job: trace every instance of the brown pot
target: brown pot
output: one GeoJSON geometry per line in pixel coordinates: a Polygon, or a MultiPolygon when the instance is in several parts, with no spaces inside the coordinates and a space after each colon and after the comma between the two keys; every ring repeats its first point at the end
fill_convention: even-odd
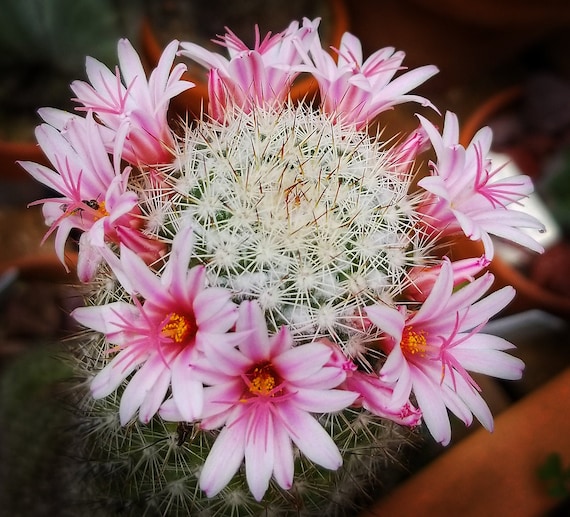
{"type": "Polygon", "coordinates": [[[78,281],[76,276],[77,252],[66,251],[66,262],[70,271],[67,272],[57,256],[53,253],[40,253],[33,255],[28,255],[0,262],[0,275],[12,271],[20,278],[27,280],[37,280],[53,282],[63,282],[72,284],[78,281]]]}
{"type": "Polygon", "coordinates": [[[551,381],[507,409],[497,417],[493,434],[481,428],[462,440],[377,503],[360,517],[400,516],[419,515],[426,517],[460,516],[464,517],[495,516],[505,516],[532,517],[545,515],[557,505],[557,500],[549,496],[537,475],[537,470],[551,453],[558,453],[566,467],[570,462],[570,369],[566,369],[551,381]]]}
{"type": "MultiPolygon", "coordinates": [[[[192,75],[191,70],[184,74],[183,79],[196,83],[194,87],[182,93],[172,100],[172,106],[175,111],[185,117],[188,112],[196,117],[199,117],[200,113],[207,111],[208,97],[207,81],[203,80],[192,75]]],[[[338,48],[342,36],[349,28],[349,21],[347,9],[344,0],[328,0],[330,16],[320,24],[325,22],[330,23],[328,42],[324,42],[324,46],[338,48]]],[[[142,51],[145,56],[149,66],[156,67],[163,51],[163,47],[153,28],[152,20],[147,17],[142,20],[141,35],[140,39],[142,51]]],[[[300,77],[291,88],[291,97],[293,101],[298,101],[306,98],[310,99],[314,97],[318,91],[318,83],[311,77],[300,77]]],[[[337,55],[331,48],[331,55],[337,55]]]]}
{"type": "MultiPolygon", "coordinates": [[[[544,288],[496,255],[489,268],[495,277],[494,287],[499,288],[510,284],[516,289],[517,294],[515,299],[508,308],[508,312],[519,312],[530,309],[541,309],[568,319],[570,315],[570,298],[544,288]]],[[[478,129],[488,124],[490,119],[521,99],[522,87],[516,86],[500,92],[488,99],[468,118],[463,126],[460,137],[461,145],[467,145],[478,129]]],[[[482,252],[481,244],[466,240],[454,249],[456,258],[480,256],[482,252]]],[[[513,161],[527,174],[532,175],[536,173],[537,165],[530,155],[523,152],[513,156],[513,161]]]]}
{"type": "Polygon", "coordinates": [[[36,142],[10,141],[0,140],[0,180],[15,181],[34,181],[24,169],[16,163],[17,160],[26,161],[33,161],[48,166],[49,163],[43,152],[36,142]]]}

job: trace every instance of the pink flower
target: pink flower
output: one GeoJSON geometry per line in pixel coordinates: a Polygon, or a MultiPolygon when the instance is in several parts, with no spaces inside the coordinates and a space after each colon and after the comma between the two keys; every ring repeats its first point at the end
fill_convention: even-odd
{"type": "Polygon", "coordinates": [[[416,130],[412,131],[407,137],[392,148],[389,154],[389,159],[393,166],[395,172],[403,176],[407,175],[411,172],[417,156],[430,148],[429,142],[426,133],[420,125],[416,130]]]}
{"type": "Polygon", "coordinates": [[[103,125],[110,140],[114,141],[113,135],[126,131],[126,136],[122,150],[122,157],[133,165],[152,165],[171,162],[173,158],[174,139],[168,124],[167,115],[170,99],[195,85],[180,79],[187,66],[178,63],[172,70],[172,66],[178,46],[178,41],[173,41],[166,47],[158,64],[148,80],[139,57],[129,41],[122,38],[118,44],[119,67],[113,72],[100,62],[92,58],[87,58],[86,65],[87,75],[91,84],[81,81],[75,81],[70,85],[78,100],[83,105],[85,110],[93,110],[97,116],[98,121],[103,125]]]}
{"type": "Polygon", "coordinates": [[[360,371],[356,365],[346,356],[338,345],[329,339],[324,338],[321,342],[327,345],[333,353],[324,368],[335,368],[344,379],[341,387],[346,390],[358,393],[358,397],[352,406],[362,407],[377,416],[391,420],[399,424],[412,427],[418,425],[421,420],[421,413],[408,401],[402,403],[398,401],[394,402],[392,398],[393,389],[391,385],[379,378],[377,374],[360,371]]]}
{"type": "Polygon", "coordinates": [[[536,218],[523,212],[510,209],[510,205],[518,203],[533,191],[532,181],[526,176],[516,176],[501,180],[495,178],[500,169],[492,170],[492,163],[487,157],[491,145],[492,133],[489,127],[480,129],[466,149],[458,144],[459,132],[456,114],[448,112],[445,118],[445,126],[441,136],[432,123],[419,115],[420,120],[432,143],[438,161],[431,164],[432,175],[419,181],[419,185],[431,194],[421,208],[425,216],[425,224],[433,230],[446,235],[462,232],[473,241],[482,240],[485,248],[486,259],[491,260],[494,253],[493,244],[490,235],[495,235],[522,245],[541,253],[544,249],[531,237],[519,228],[530,228],[544,231],[544,227],[536,218]]]}
{"type": "Polygon", "coordinates": [[[205,269],[201,265],[188,269],[193,244],[190,227],[180,229],[174,240],[169,260],[160,278],[134,253],[122,245],[120,260],[110,252],[105,256],[124,289],[132,296],[132,303],[121,301],[75,309],[72,314],[78,322],[105,335],[108,342],[114,346],[109,352],[118,354],[92,379],[91,390],[94,398],[103,398],[113,392],[136,369],[122,395],[119,412],[121,423],[126,424],[139,409],[139,419],[146,424],[157,411],[171,387],[173,400],[185,422],[200,418],[203,405],[203,378],[208,376],[208,363],[202,350],[214,340],[218,346],[232,348],[242,336],[231,331],[237,318],[237,309],[230,299],[230,293],[223,288],[206,288],[205,283],[205,269]]]}
{"type": "MultiPolygon", "coordinates": [[[[431,266],[417,266],[412,268],[409,272],[409,276],[411,283],[404,291],[404,295],[408,298],[415,301],[423,302],[431,291],[441,272],[442,264],[431,266]]],[[[453,285],[456,287],[465,282],[470,282],[489,265],[490,261],[483,256],[476,258],[469,258],[451,262],[451,266],[453,274],[453,285]]]]}
{"type": "Polygon", "coordinates": [[[258,27],[256,27],[256,41],[253,49],[250,49],[230,30],[216,42],[228,49],[229,60],[217,53],[211,52],[196,44],[182,41],[180,54],[194,60],[210,70],[209,77],[209,86],[210,114],[215,120],[223,121],[225,115],[234,105],[248,113],[256,106],[271,107],[285,100],[293,81],[299,72],[295,67],[302,61],[300,49],[307,50],[312,41],[316,37],[319,20],[311,21],[305,18],[300,28],[298,22],[292,22],[286,30],[272,36],[269,32],[261,41],[258,27]]]}
{"type": "MultiPolygon", "coordinates": [[[[248,338],[239,344],[237,349],[226,350],[214,345],[209,349],[211,360],[227,377],[227,381],[205,388],[204,415],[201,426],[205,429],[213,429],[224,425],[211,450],[201,471],[200,485],[209,498],[218,493],[231,479],[245,458],[247,482],[254,497],[259,501],[265,493],[272,475],[282,488],[291,489],[294,472],[294,455],[292,442],[312,461],[333,471],[341,466],[342,459],[337,446],[311,413],[338,412],[353,403],[358,394],[334,388],[343,380],[336,368],[325,368],[332,353],[330,347],[318,342],[295,346],[289,330],[285,327],[269,338],[263,313],[257,303],[245,301],[240,306],[236,330],[248,333],[248,338]]],[[[160,413],[166,420],[178,420],[180,416],[177,405],[167,400],[160,413]]]]}
{"type": "Polygon", "coordinates": [[[60,131],[47,124],[40,125],[36,130],[36,137],[40,146],[56,170],[31,162],[20,162],[23,168],[37,180],[64,196],[39,200],[33,204],[43,204],[43,212],[46,222],[50,227],[46,237],[57,229],[56,242],[56,254],[65,265],[65,243],[71,230],[75,228],[85,232],[80,241],[80,252],[78,266],[78,276],[83,281],[88,281],[101,259],[100,250],[107,241],[122,242],[144,256],[157,259],[164,246],[161,242],[146,237],[141,231],[140,214],[137,194],[127,189],[130,170],[128,166],[122,173],[112,164],[93,116],[89,112],[86,118],[70,117],[60,131]]]}
{"type": "Polygon", "coordinates": [[[514,295],[512,287],[506,287],[479,300],[492,284],[493,276],[488,273],[457,291],[453,292],[453,273],[450,263],[446,259],[432,290],[419,310],[413,313],[401,305],[400,310],[377,304],[366,308],[367,317],[387,335],[383,341],[388,357],[380,372],[380,377],[383,381],[394,384],[393,401],[405,402],[413,391],[426,424],[433,437],[444,445],[448,444],[451,438],[451,429],[446,407],[469,426],[474,414],[488,431],[493,427],[492,415],[479,393],[479,389],[467,370],[506,379],[520,379],[524,365],[521,360],[503,352],[515,347],[500,337],[478,333],[487,320],[507,305],[514,295]]]}
{"type": "Polygon", "coordinates": [[[394,77],[397,72],[402,69],[401,65],[405,56],[404,52],[387,47],[377,51],[364,61],[360,39],[349,33],[344,33],[338,52],[338,63],[323,49],[319,40],[315,39],[310,49],[310,56],[305,56],[307,66],[302,69],[313,74],[318,82],[324,111],[340,118],[346,123],[354,124],[359,128],[363,128],[380,113],[398,104],[411,101],[420,103],[425,106],[434,107],[427,99],[420,96],[406,94],[411,90],[424,82],[439,71],[431,65],[421,67],[394,77]]]}
{"type": "Polygon", "coordinates": [[[376,374],[358,370],[358,366],[344,354],[339,346],[330,340],[325,338],[321,341],[331,348],[332,354],[324,368],[336,368],[345,379],[341,386],[342,388],[359,394],[354,406],[362,407],[377,416],[388,419],[405,426],[417,426],[421,421],[421,412],[414,407],[409,400],[403,403],[393,400],[393,387],[383,380],[376,374]]]}
{"type": "Polygon", "coordinates": [[[420,425],[422,416],[421,411],[414,407],[409,400],[402,403],[393,399],[393,387],[387,382],[374,373],[368,373],[361,371],[354,371],[348,374],[343,387],[348,390],[360,394],[355,404],[362,407],[377,416],[388,419],[402,425],[412,427],[420,425]]]}

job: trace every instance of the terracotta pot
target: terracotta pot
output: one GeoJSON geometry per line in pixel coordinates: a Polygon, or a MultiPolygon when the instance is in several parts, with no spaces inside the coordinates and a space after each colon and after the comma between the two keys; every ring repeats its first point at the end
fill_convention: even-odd
{"type": "Polygon", "coordinates": [[[38,162],[48,167],[49,163],[43,152],[36,142],[10,141],[0,140],[0,180],[35,182],[28,173],[23,170],[16,162],[17,160],[38,162]]]}
{"type": "Polygon", "coordinates": [[[499,516],[514,515],[521,517],[545,515],[557,505],[557,500],[549,496],[537,475],[537,470],[549,454],[558,452],[565,466],[570,463],[570,376],[570,369],[566,369],[554,379],[506,410],[497,417],[493,434],[480,428],[443,454],[364,513],[360,517],[419,515],[429,517],[454,516],[499,516]]]}
{"type": "Polygon", "coordinates": [[[72,284],[77,282],[76,270],[77,260],[77,253],[69,251],[66,254],[66,262],[71,272],[67,272],[57,256],[53,253],[42,253],[20,257],[13,259],[0,262],[0,276],[12,270],[20,278],[27,280],[38,280],[54,282],[63,282],[72,284]]]}
{"type": "MultiPolygon", "coordinates": [[[[207,81],[192,75],[191,70],[184,74],[183,79],[194,82],[195,86],[173,99],[171,105],[175,111],[185,117],[188,112],[198,118],[203,111],[207,111],[208,97],[207,81]]],[[[322,42],[325,48],[332,47],[339,48],[342,35],[349,29],[349,21],[347,9],[344,0],[328,0],[330,16],[325,20],[321,21],[321,25],[326,22],[330,24],[328,41],[322,42]]],[[[142,21],[140,41],[142,51],[150,67],[155,67],[158,63],[164,47],[157,36],[150,18],[146,17],[142,21]]],[[[317,82],[311,77],[299,77],[291,89],[291,98],[295,101],[313,98],[318,92],[317,82]]],[[[336,56],[335,52],[331,50],[331,55],[336,56]]]]}
{"type": "MultiPolygon", "coordinates": [[[[508,308],[507,312],[519,312],[530,309],[541,309],[568,319],[570,315],[570,298],[548,290],[542,287],[500,257],[496,255],[491,264],[489,269],[495,276],[495,288],[511,285],[516,289],[517,294],[515,299],[508,308]]],[[[488,124],[490,119],[521,100],[522,87],[516,86],[500,92],[488,99],[468,118],[463,126],[460,137],[460,142],[464,145],[468,144],[478,129],[488,124]]],[[[481,244],[466,240],[454,249],[454,255],[458,258],[478,256],[482,253],[481,244]]],[[[525,174],[534,175],[538,166],[535,160],[523,150],[512,158],[525,174]]]]}

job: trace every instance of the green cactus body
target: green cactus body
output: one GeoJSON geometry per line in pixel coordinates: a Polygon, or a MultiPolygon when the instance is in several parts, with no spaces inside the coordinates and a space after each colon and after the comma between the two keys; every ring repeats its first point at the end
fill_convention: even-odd
{"type": "MultiPolygon", "coordinates": [[[[191,219],[195,242],[191,265],[205,265],[209,285],[230,289],[236,302],[246,299],[257,299],[265,312],[269,329],[274,332],[283,324],[292,329],[296,344],[327,338],[342,344],[362,369],[373,371],[380,355],[374,346],[374,334],[363,328],[360,307],[373,301],[394,299],[407,284],[406,270],[427,260],[428,240],[415,225],[414,194],[409,194],[410,174],[396,174],[393,158],[379,139],[332,122],[331,118],[302,106],[288,106],[279,112],[262,110],[237,116],[229,126],[204,120],[194,128],[187,128],[179,142],[174,166],[164,171],[166,182],[159,188],[149,189],[147,178],[139,178],[140,196],[148,230],[159,238],[171,238],[185,219],[191,219]]],[[[400,452],[412,443],[414,431],[354,406],[340,413],[320,415],[318,420],[339,447],[345,460],[342,468],[336,472],[320,468],[300,454],[296,454],[294,486],[288,492],[272,482],[264,500],[258,503],[249,493],[242,469],[215,498],[207,498],[198,486],[198,475],[218,432],[202,430],[199,424],[168,423],[155,416],[147,425],[134,420],[122,428],[118,418],[120,392],[95,402],[87,395],[81,399],[86,468],[94,470],[88,478],[101,480],[101,506],[134,515],[351,515],[375,494],[400,452]]],[[[87,380],[106,364],[110,345],[98,335],[80,341],[78,370],[87,380]]],[[[97,277],[89,303],[96,305],[131,299],[108,269],[97,277]]]]}

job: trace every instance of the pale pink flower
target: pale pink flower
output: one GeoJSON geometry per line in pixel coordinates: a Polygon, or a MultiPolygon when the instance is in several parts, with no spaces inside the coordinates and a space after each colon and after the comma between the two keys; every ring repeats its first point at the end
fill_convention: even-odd
{"type": "MultiPolygon", "coordinates": [[[[245,301],[240,306],[236,330],[248,333],[248,337],[233,350],[223,349],[213,343],[207,352],[211,355],[211,362],[228,377],[226,381],[205,389],[204,417],[200,426],[206,430],[224,426],[217,438],[201,471],[200,485],[209,498],[218,493],[231,479],[245,458],[246,476],[249,487],[256,500],[261,500],[268,487],[271,475],[283,489],[291,489],[294,473],[294,456],[292,442],[313,462],[323,467],[334,470],[341,466],[342,458],[335,443],[311,413],[324,413],[340,411],[354,402],[358,394],[334,388],[344,379],[337,368],[325,368],[332,352],[326,344],[317,342],[295,346],[288,328],[283,326],[275,335],[268,336],[264,314],[257,303],[245,301]]],[[[161,410],[161,416],[168,420],[180,420],[179,406],[168,400],[161,410]]]]}
{"type": "Polygon", "coordinates": [[[180,80],[186,68],[185,64],[178,64],[172,68],[178,45],[177,41],[171,42],[165,49],[156,68],[152,72],[148,80],[138,54],[127,39],[121,39],[118,44],[119,67],[113,72],[96,59],[88,57],[86,63],[87,76],[91,84],[83,81],[75,81],[70,85],[77,99],[84,107],[78,109],[93,110],[98,120],[107,130],[107,137],[113,142],[113,135],[125,132],[126,136],[122,150],[122,158],[135,165],[152,165],[172,162],[173,158],[174,138],[167,119],[167,115],[170,99],[195,85],[190,82],[180,80]]]}
{"type": "Polygon", "coordinates": [[[50,227],[45,237],[57,230],[55,245],[58,257],[65,265],[65,244],[72,229],[78,229],[86,233],[81,237],[78,267],[78,276],[83,281],[89,280],[101,259],[99,249],[105,246],[107,242],[123,242],[143,256],[156,259],[165,245],[142,234],[137,194],[128,190],[129,166],[122,173],[117,169],[119,160],[115,160],[116,166],[112,163],[92,114],[88,113],[86,118],[74,117],[68,119],[61,131],[45,123],[36,128],[36,137],[40,146],[56,170],[31,162],[20,162],[23,168],[37,180],[64,196],[42,199],[32,204],[43,204],[43,212],[46,222],[50,227]]]}
{"type": "Polygon", "coordinates": [[[544,226],[533,216],[522,211],[512,210],[511,205],[518,204],[533,191],[532,182],[528,176],[515,176],[498,180],[496,176],[500,169],[493,169],[491,160],[487,158],[492,140],[492,130],[487,127],[480,129],[466,149],[458,143],[459,133],[457,116],[447,111],[443,131],[441,135],[432,123],[419,115],[421,122],[430,139],[436,154],[436,163],[431,163],[432,175],[420,180],[419,185],[431,194],[422,205],[421,210],[425,216],[425,223],[427,227],[444,235],[463,233],[472,240],[483,242],[487,259],[493,259],[494,249],[490,234],[518,243],[540,253],[544,249],[530,236],[520,228],[529,228],[544,231],[544,226]]]}
{"type": "Polygon", "coordinates": [[[359,128],[363,128],[380,113],[398,104],[411,101],[420,103],[425,106],[434,107],[429,100],[421,96],[408,94],[409,91],[418,86],[437,73],[439,69],[432,65],[423,66],[411,71],[406,72],[394,78],[395,74],[403,68],[401,64],[406,54],[389,46],[377,51],[363,62],[362,47],[359,38],[349,33],[344,33],[338,51],[338,62],[323,48],[317,37],[310,48],[310,56],[305,56],[306,66],[301,69],[314,75],[319,85],[323,111],[338,117],[342,122],[355,124],[359,128]]]}
{"type": "Polygon", "coordinates": [[[411,311],[400,305],[399,310],[380,304],[367,307],[366,312],[369,319],[386,334],[382,342],[388,357],[380,372],[380,378],[386,382],[394,384],[393,396],[395,401],[405,402],[413,391],[427,428],[438,442],[447,445],[452,437],[447,408],[469,426],[474,414],[487,430],[493,429],[493,420],[489,409],[479,392],[479,388],[467,370],[506,379],[520,379],[524,365],[521,360],[503,352],[515,346],[500,337],[479,333],[482,326],[494,315],[508,304],[515,294],[511,287],[506,287],[480,300],[482,296],[490,287],[494,279],[489,272],[457,291],[453,291],[453,273],[450,263],[446,259],[432,290],[419,310],[411,311]]]}
{"type": "MultiPolygon", "coordinates": [[[[423,302],[431,291],[441,272],[442,264],[428,266],[416,266],[410,269],[409,273],[410,285],[404,290],[404,294],[407,299],[419,302],[423,302]]],[[[489,266],[490,262],[485,256],[475,258],[470,258],[458,260],[451,263],[453,278],[453,285],[456,287],[463,283],[473,281],[477,275],[489,266]]]]}
{"type": "Polygon", "coordinates": [[[362,407],[377,416],[391,420],[402,425],[413,427],[421,423],[421,412],[408,400],[403,403],[393,400],[393,386],[381,379],[378,374],[359,370],[356,364],[345,355],[339,346],[329,339],[323,338],[322,342],[331,348],[332,354],[324,368],[336,368],[345,380],[340,386],[348,391],[360,394],[352,406],[362,407]]]}
{"type": "Polygon", "coordinates": [[[215,120],[223,121],[225,115],[234,106],[248,113],[255,107],[272,107],[285,101],[293,81],[300,72],[295,68],[302,60],[301,53],[307,51],[312,41],[316,37],[319,19],[312,21],[304,18],[302,27],[298,22],[292,22],[285,31],[272,35],[268,33],[261,41],[259,29],[256,25],[256,39],[254,48],[250,49],[230,30],[216,42],[228,49],[229,59],[217,53],[211,52],[194,43],[182,41],[180,54],[197,62],[209,70],[209,106],[210,114],[215,120]]]}
{"type": "Polygon", "coordinates": [[[401,425],[412,427],[419,425],[421,423],[422,415],[421,411],[414,407],[409,400],[403,402],[394,400],[393,395],[393,389],[392,385],[381,378],[375,373],[369,373],[361,371],[353,371],[348,374],[343,386],[346,390],[357,392],[359,396],[355,404],[362,407],[375,415],[395,422],[401,425]]]}
{"type": "Polygon", "coordinates": [[[110,354],[116,353],[112,360],[95,376],[91,384],[92,396],[97,399],[108,396],[132,373],[136,370],[122,394],[119,412],[121,424],[126,424],[139,409],[139,419],[145,423],[156,413],[170,388],[173,399],[184,421],[191,421],[201,416],[203,404],[203,377],[208,375],[208,362],[203,353],[204,348],[214,342],[219,346],[231,348],[243,337],[231,331],[237,318],[237,309],[230,299],[230,293],[222,288],[206,287],[204,266],[188,268],[193,244],[190,226],[177,232],[168,262],[161,276],[157,276],[135,253],[122,245],[120,260],[110,252],[105,256],[117,278],[132,297],[133,302],[119,301],[97,306],[80,307],[71,314],[80,323],[103,334],[111,345],[110,354]]]}

